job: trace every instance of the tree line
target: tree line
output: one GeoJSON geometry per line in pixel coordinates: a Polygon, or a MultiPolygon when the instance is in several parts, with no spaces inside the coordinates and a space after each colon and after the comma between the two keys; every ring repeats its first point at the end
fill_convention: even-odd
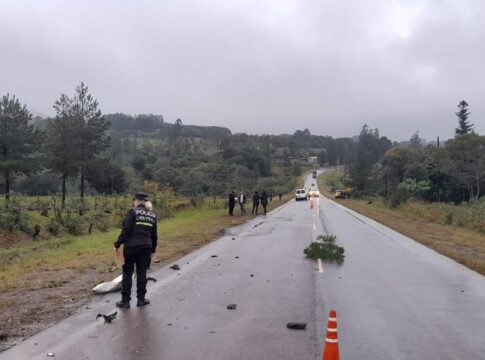
{"type": "Polygon", "coordinates": [[[306,168],[320,164],[344,162],[352,157],[355,141],[350,138],[334,139],[328,136],[312,135],[308,129],[298,130],[293,134],[273,135],[250,135],[243,133],[234,134],[227,128],[216,126],[203,126],[185,125],[180,118],[173,123],[167,123],[162,115],[150,114],[129,115],[120,113],[102,114],[97,100],[91,95],[87,86],[82,82],[71,95],[62,94],[54,104],[55,115],[50,118],[33,117],[27,108],[15,96],[3,95],[0,104],[0,122],[1,126],[0,143],[0,185],[7,200],[13,191],[30,195],[60,194],[64,205],[67,192],[78,191],[81,201],[87,193],[115,194],[140,189],[147,180],[172,187],[177,193],[192,196],[202,194],[220,195],[229,191],[252,190],[263,187],[276,193],[291,191],[296,184],[296,179],[306,168]]]}
{"type": "Polygon", "coordinates": [[[107,133],[110,123],[102,115],[98,107],[98,103],[89,92],[87,86],[82,83],[76,88],[73,96],[61,95],[54,105],[56,116],[47,120],[45,129],[37,129],[31,123],[32,115],[25,106],[14,96],[7,95],[3,96],[0,105],[0,120],[2,124],[2,131],[0,135],[0,146],[2,153],[0,168],[4,174],[5,196],[9,200],[11,179],[15,174],[22,173],[27,175],[48,168],[54,171],[60,175],[62,186],[62,203],[65,203],[67,178],[71,176],[78,176],[80,183],[80,198],[84,198],[85,190],[86,172],[92,161],[98,154],[109,146],[109,138],[107,133]]]}
{"type": "Polygon", "coordinates": [[[476,200],[482,196],[485,185],[485,136],[481,136],[473,130],[474,124],[470,123],[469,104],[464,100],[459,102],[456,114],[458,122],[454,137],[444,142],[440,142],[439,137],[435,143],[425,144],[417,131],[406,144],[392,144],[385,137],[381,137],[377,130],[372,130],[366,124],[362,129],[358,139],[355,156],[346,169],[346,175],[345,184],[353,187],[356,195],[377,195],[384,196],[395,206],[411,197],[431,201],[439,201],[460,202],[472,200],[476,200]]]}
{"type": "Polygon", "coordinates": [[[383,196],[396,202],[411,196],[430,201],[465,201],[481,197],[484,189],[484,138],[473,131],[467,101],[461,101],[456,112],[458,119],[455,137],[442,143],[424,143],[417,131],[407,142],[397,143],[380,134],[379,130],[364,125],[357,137],[335,138],[313,134],[307,129],[281,135],[233,133],[226,127],[185,125],[181,119],[169,124],[162,115],[150,114],[129,115],[120,113],[102,114],[97,100],[90,94],[87,86],[81,83],[71,96],[62,94],[54,104],[55,116],[48,118],[33,117],[27,108],[15,96],[3,95],[0,102],[0,185],[7,200],[13,191],[30,195],[60,194],[64,203],[68,192],[76,191],[82,200],[86,194],[121,194],[141,189],[146,181],[170,186],[176,193],[188,196],[225,194],[231,191],[269,190],[275,193],[292,191],[297,184],[296,179],[304,171],[317,166],[332,165],[345,165],[344,184],[353,188],[355,195],[374,195],[383,196]]]}

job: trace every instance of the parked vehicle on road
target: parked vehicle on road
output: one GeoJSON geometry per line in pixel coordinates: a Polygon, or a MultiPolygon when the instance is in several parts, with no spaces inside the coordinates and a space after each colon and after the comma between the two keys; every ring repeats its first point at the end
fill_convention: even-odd
{"type": "Polygon", "coordinates": [[[307,193],[305,189],[297,189],[295,192],[295,199],[296,201],[303,200],[307,201],[307,193]]]}
{"type": "Polygon", "coordinates": [[[352,190],[351,188],[345,188],[347,189],[337,190],[336,189],[335,196],[334,194],[335,199],[346,199],[350,197],[352,190]]]}

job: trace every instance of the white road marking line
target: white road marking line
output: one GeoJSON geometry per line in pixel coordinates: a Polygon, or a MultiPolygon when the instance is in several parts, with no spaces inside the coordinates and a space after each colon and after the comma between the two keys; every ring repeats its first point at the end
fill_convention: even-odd
{"type": "Polygon", "coordinates": [[[318,265],[319,273],[323,273],[323,263],[321,259],[319,257],[318,260],[318,265]]]}

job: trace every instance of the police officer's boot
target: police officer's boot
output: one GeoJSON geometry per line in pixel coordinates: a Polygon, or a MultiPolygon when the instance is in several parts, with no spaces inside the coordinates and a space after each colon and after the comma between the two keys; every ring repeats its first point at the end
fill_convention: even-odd
{"type": "Polygon", "coordinates": [[[137,303],[137,307],[145,306],[151,303],[150,302],[149,300],[144,298],[145,299],[138,299],[137,303]]]}
{"type": "Polygon", "coordinates": [[[122,300],[117,302],[116,301],[116,306],[120,308],[124,308],[129,309],[130,307],[130,301],[122,300]]]}

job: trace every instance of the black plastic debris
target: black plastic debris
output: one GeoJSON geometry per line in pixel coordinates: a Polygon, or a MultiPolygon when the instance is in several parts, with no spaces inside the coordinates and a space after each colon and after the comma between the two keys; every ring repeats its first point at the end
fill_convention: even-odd
{"type": "Polygon", "coordinates": [[[286,324],[288,329],[299,330],[305,330],[307,324],[305,323],[290,322],[286,324]]]}
{"type": "Polygon", "coordinates": [[[254,274],[249,275],[252,277],[254,277],[254,274]]]}
{"type": "Polygon", "coordinates": [[[232,240],[236,240],[237,239],[233,237],[232,240]]]}
{"type": "Polygon", "coordinates": [[[237,259],[239,259],[239,256],[234,257],[237,259]]]}
{"type": "Polygon", "coordinates": [[[173,264],[175,265],[170,266],[170,269],[175,270],[180,270],[180,266],[177,264],[173,264]]]}
{"type": "Polygon", "coordinates": [[[227,304],[227,309],[230,310],[235,310],[237,308],[237,304],[229,304],[228,306],[227,304]]]}
{"type": "Polygon", "coordinates": [[[211,255],[211,258],[215,258],[219,256],[218,255],[211,255]]]}
{"type": "Polygon", "coordinates": [[[112,321],[112,320],[116,319],[117,313],[118,312],[114,312],[114,313],[107,315],[97,313],[99,314],[96,317],[96,321],[99,317],[103,317],[105,321],[105,323],[111,323],[112,321]]]}
{"type": "Polygon", "coordinates": [[[157,282],[157,279],[152,277],[147,277],[147,281],[150,281],[157,282]]]}

